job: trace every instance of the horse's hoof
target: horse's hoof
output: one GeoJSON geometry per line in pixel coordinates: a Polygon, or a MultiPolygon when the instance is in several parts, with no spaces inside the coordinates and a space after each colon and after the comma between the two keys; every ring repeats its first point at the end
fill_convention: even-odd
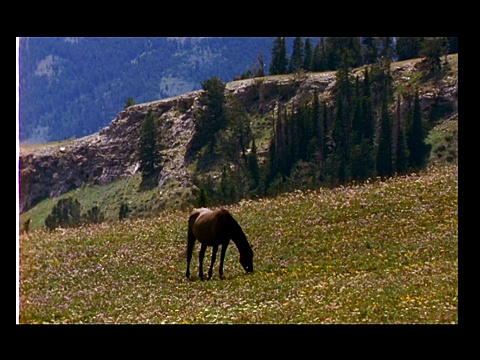
{"type": "Polygon", "coordinates": [[[219,277],[222,281],[223,279],[224,281],[225,277],[224,275],[220,275],[219,277]]]}

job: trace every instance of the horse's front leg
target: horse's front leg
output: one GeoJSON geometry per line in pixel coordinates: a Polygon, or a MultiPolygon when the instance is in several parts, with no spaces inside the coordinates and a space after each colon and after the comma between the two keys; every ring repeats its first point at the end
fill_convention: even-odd
{"type": "Polygon", "coordinates": [[[207,245],[202,244],[200,249],[199,258],[199,276],[203,281],[203,261],[207,246],[207,245]]]}
{"type": "Polygon", "coordinates": [[[223,272],[224,259],[225,257],[226,252],[229,242],[230,241],[228,241],[223,244],[222,243],[221,256],[219,269],[219,273],[220,279],[224,279],[223,272]]]}
{"type": "Polygon", "coordinates": [[[216,258],[216,254],[218,250],[218,245],[214,245],[212,251],[212,255],[210,267],[208,273],[208,279],[211,279],[213,272],[213,268],[216,258]]]}

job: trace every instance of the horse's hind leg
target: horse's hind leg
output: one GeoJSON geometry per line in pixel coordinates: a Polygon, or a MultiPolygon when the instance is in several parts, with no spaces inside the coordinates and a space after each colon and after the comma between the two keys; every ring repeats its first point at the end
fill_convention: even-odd
{"type": "Polygon", "coordinates": [[[199,276],[203,281],[203,261],[207,246],[207,245],[202,244],[200,249],[199,256],[199,276]]]}
{"type": "Polygon", "coordinates": [[[216,258],[216,254],[218,249],[218,245],[214,245],[212,251],[211,264],[208,273],[208,279],[211,279],[213,272],[213,268],[216,258]]]}
{"type": "Polygon", "coordinates": [[[192,256],[194,244],[196,239],[192,232],[189,230],[188,234],[187,251],[187,262],[186,277],[189,278],[190,276],[190,264],[192,256]]]}

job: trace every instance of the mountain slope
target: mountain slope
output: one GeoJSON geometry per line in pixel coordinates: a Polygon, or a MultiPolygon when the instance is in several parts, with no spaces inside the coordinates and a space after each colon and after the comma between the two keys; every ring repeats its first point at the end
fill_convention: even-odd
{"type": "MultiPolygon", "coordinates": [[[[198,105],[198,90],[175,97],[132,106],[120,112],[111,124],[97,133],[82,138],[39,146],[22,146],[20,156],[20,208],[22,221],[30,217],[33,227],[42,227],[45,218],[51,210],[54,201],[44,199],[59,197],[63,194],[78,197],[86,209],[99,204],[109,220],[118,219],[118,208],[121,201],[129,204],[133,216],[144,216],[168,208],[191,207],[194,202],[196,189],[192,178],[194,169],[185,159],[186,147],[193,133],[193,114],[198,105]],[[154,185],[149,188],[142,187],[136,151],[139,135],[139,125],[149,110],[159,119],[162,142],[165,148],[162,152],[163,169],[154,185]]],[[[335,79],[335,72],[298,74],[286,75],[236,81],[226,84],[226,89],[240,100],[247,110],[251,119],[260,158],[265,157],[272,132],[272,120],[275,109],[279,102],[287,104],[318,88],[322,101],[328,101],[335,79]]],[[[452,73],[439,81],[426,83],[420,87],[420,95],[424,118],[429,119],[434,115],[442,119],[450,119],[447,134],[442,127],[431,141],[436,144],[432,150],[438,160],[447,159],[449,163],[456,160],[458,115],[456,116],[458,96],[457,67],[457,55],[450,55],[449,60],[452,64],[452,73]],[[442,145],[448,142],[448,147],[442,145]]],[[[398,88],[415,76],[415,65],[419,59],[392,64],[392,72],[398,88]]],[[[212,177],[219,176],[222,164],[218,164],[218,169],[212,172],[212,177]]],[[[353,71],[361,74],[361,68],[353,71]]]]}
{"type": "Polygon", "coordinates": [[[20,93],[20,140],[23,144],[56,141],[74,137],[82,137],[98,131],[109,123],[124,106],[127,99],[131,97],[137,104],[173,96],[200,89],[202,81],[214,75],[226,82],[247,71],[255,62],[259,52],[263,52],[267,64],[269,60],[273,38],[161,38],[21,38],[19,53],[20,93]]]}

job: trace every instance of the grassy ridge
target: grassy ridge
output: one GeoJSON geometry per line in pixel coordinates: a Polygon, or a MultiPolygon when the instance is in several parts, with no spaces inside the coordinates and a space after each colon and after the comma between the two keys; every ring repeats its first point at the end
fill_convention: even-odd
{"type": "MultiPolygon", "coordinates": [[[[20,253],[21,269],[20,297],[21,323],[458,323],[458,317],[458,169],[456,165],[433,167],[424,173],[393,178],[385,182],[374,182],[333,189],[290,193],[275,198],[243,202],[229,208],[243,228],[255,252],[255,274],[246,275],[238,262],[238,252],[232,242],[227,252],[224,281],[218,280],[218,261],[211,281],[198,280],[198,242],[194,251],[192,281],[185,278],[186,231],[188,211],[166,212],[155,218],[126,220],[122,222],[100,224],[76,229],[60,229],[51,233],[41,230],[22,236],[20,253]]],[[[209,249],[204,263],[207,267],[211,258],[209,249]]]]}

